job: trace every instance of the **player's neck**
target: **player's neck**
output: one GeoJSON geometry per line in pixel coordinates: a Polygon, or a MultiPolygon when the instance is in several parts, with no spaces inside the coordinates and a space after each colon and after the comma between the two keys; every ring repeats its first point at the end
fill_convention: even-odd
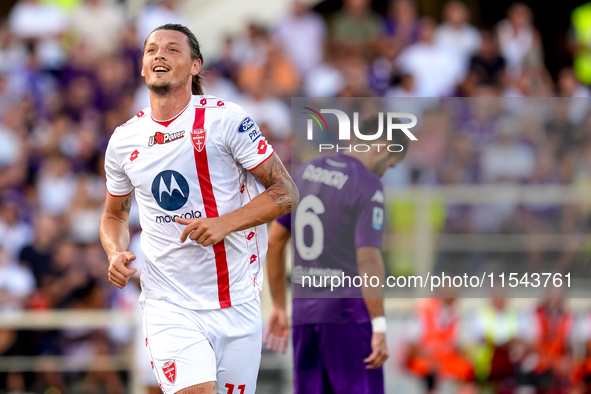
{"type": "Polygon", "coordinates": [[[350,152],[343,152],[343,154],[354,158],[362,163],[368,170],[373,171],[374,159],[373,161],[372,155],[367,152],[359,152],[354,151],[350,152]]]}
{"type": "Polygon", "coordinates": [[[163,96],[157,95],[150,91],[150,97],[152,116],[155,120],[162,121],[166,121],[173,118],[185,109],[191,99],[191,90],[183,90],[175,93],[175,94],[163,96]]]}

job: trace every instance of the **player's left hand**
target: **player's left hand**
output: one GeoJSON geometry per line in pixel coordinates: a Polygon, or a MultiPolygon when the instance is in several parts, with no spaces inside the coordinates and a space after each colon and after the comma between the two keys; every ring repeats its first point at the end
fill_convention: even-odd
{"type": "Polygon", "coordinates": [[[385,334],[383,333],[373,333],[371,343],[372,353],[363,361],[367,364],[366,369],[375,369],[380,368],[389,356],[386,343],[385,334]]]}
{"type": "Polygon", "coordinates": [[[207,218],[187,219],[179,217],[175,218],[176,222],[186,226],[181,235],[180,242],[183,243],[186,241],[187,237],[199,244],[206,246],[215,244],[221,241],[229,232],[226,227],[226,224],[223,219],[219,217],[215,218],[207,218]]]}

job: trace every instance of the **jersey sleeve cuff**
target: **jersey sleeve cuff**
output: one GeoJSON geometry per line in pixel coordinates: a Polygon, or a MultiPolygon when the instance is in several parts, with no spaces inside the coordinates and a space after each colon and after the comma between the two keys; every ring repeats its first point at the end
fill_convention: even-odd
{"type": "Polygon", "coordinates": [[[380,242],[367,242],[367,241],[365,242],[355,243],[355,248],[358,249],[364,247],[374,247],[380,249],[382,248],[382,243],[380,242]]]}
{"type": "Polygon", "coordinates": [[[261,165],[266,161],[273,155],[274,151],[271,151],[269,155],[256,165],[253,167],[249,169],[246,170],[251,171],[255,169],[261,165]]]}
{"type": "Polygon", "coordinates": [[[125,197],[129,195],[133,192],[134,189],[125,194],[117,194],[111,193],[107,188],[107,192],[110,196],[115,197],[125,197]]]}

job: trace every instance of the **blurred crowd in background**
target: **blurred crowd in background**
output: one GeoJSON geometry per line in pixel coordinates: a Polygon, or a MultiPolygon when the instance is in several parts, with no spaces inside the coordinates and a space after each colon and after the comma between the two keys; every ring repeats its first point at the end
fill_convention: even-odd
{"type": "MultiPolygon", "coordinates": [[[[591,184],[591,120],[588,101],[591,91],[581,80],[589,80],[584,67],[562,67],[554,80],[546,69],[540,36],[530,8],[519,2],[506,9],[506,17],[490,28],[478,29],[472,23],[469,8],[461,0],[446,1],[439,20],[421,17],[413,0],[391,0],[386,15],[374,12],[369,0],[344,0],[341,9],[329,15],[319,15],[299,1],[294,1],[290,15],[272,25],[247,24],[242,34],[224,38],[219,57],[205,60],[206,93],[241,104],[252,116],[284,162],[289,165],[291,158],[290,98],[294,96],[327,97],[565,97],[555,106],[552,118],[532,114],[517,121],[511,117],[511,108],[495,111],[486,103],[458,109],[472,113],[450,117],[445,111],[427,109],[422,131],[430,140],[410,155],[396,177],[397,185],[426,184],[591,184]]],[[[154,28],[165,23],[187,23],[177,0],[163,0],[149,6],[130,21],[120,3],[108,0],[53,1],[18,0],[0,26],[0,269],[0,310],[74,308],[128,308],[133,297],[124,296],[107,282],[107,262],[98,240],[98,224],[105,195],[103,154],[112,131],[150,103],[146,88],[139,74],[143,41],[154,28]]],[[[91,332],[19,332],[0,330],[0,355],[74,354],[89,351],[101,354],[111,353],[118,343],[111,334],[91,332]]],[[[588,228],[589,205],[566,210],[553,206],[534,212],[524,210],[523,228],[538,229],[548,215],[556,217],[554,232],[588,228]]],[[[493,216],[497,223],[486,222],[484,215],[471,221],[462,209],[448,212],[441,222],[449,232],[488,232],[491,226],[508,226],[515,215],[493,216]]],[[[569,346],[556,345],[564,363],[549,367],[557,377],[544,392],[561,393],[587,381],[580,376],[591,377],[591,362],[577,370],[576,383],[564,371],[572,360],[569,346]]],[[[65,390],[64,376],[57,374],[1,374],[0,387],[12,387],[14,392],[32,387],[56,387],[65,390]]],[[[432,387],[446,359],[435,351],[422,366],[421,355],[412,347],[408,369],[424,377],[428,387],[432,387]]],[[[449,341],[455,320],[440,306],[420,317],[429,328],[451,331],[437,334],[440,341],[449,341]]],[[[119,374],[99,373],[86,376],[88,393],[101,381],[108,393],[123,393],[119,374]]],[[[575,65],[579,48],[587,46],[574,25],[570,42],[575,65]]],[[[546,330],[569,313],[552,303],[547,311],[555,323],[540,323],[546,330]]],[[[514,368],[497,381],[511,389],[518,383],[514,368]]],[[[136,207],[132,212],[133,247],[137,248],[139,226],[136,207]]],[[[506,344],[518,334],[510,318],[507,327],[506,344]]],[[[466,381],[489,376],[473,370],[461,378],[466,381]]],[[[491,335],[484,327],[480,340],[490,343],[491,335]]],[[[571,343],[566,330],[563,344],[571,343]]]]}
{"type": "Polygon", "coordinates": [[[439,294],[442,298],[426,299],[418,303],[412,317],[406,320],[399,328],[402,345],[396,354],[399,367],[403,374],[409,374],[421,380],[419,392],[432,393],[438,392],[469,393],[588,393],[591,389],[589,378],[591,364],[588,355],[590,343],[590,318],[588,314],[573,314],[555,289],[549,292],[549,298],[542,299],[530,310],[518,310],[510,305],[502,292],[497,291],[486,305],[467,313],[460,313],[457,300],[452,293],[445,291],[439,294]],[[447,385],[449,391],[439,391],[447,385]]]}

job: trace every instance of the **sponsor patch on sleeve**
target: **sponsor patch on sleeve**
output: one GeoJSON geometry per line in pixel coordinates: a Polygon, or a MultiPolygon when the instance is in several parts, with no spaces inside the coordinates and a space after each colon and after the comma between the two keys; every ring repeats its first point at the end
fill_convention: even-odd
{"type": "Polygon", "coordinates": [[[246,116],[241,122],[238,129],[238,133],[247,133],[252,142],[257,141],[261,136],[261,131],[252,118],[246,116]]]}
{"type": "Polygon", "coordinates": [[[261,132],[258,127],[256,127],[248,133],[249,136],[252,142],[254,142],[258,140],[261,136],[262,135],[261,132]]]}
{"type": "Polygon", "coordinates": [[[252,131],[256,126],[255,122],[249,117],[245,117],[241,122],[239,126],[238,131],[239,133],[243,133],[252,131]]]}
{"type": "Polygon", "coordinates": [[[383,226],[384,216],[384,212],[382,208],[380,207],[374,207],[373,209],[372,222],[372,227],[377,230],[382,230],[383,226]]]}

